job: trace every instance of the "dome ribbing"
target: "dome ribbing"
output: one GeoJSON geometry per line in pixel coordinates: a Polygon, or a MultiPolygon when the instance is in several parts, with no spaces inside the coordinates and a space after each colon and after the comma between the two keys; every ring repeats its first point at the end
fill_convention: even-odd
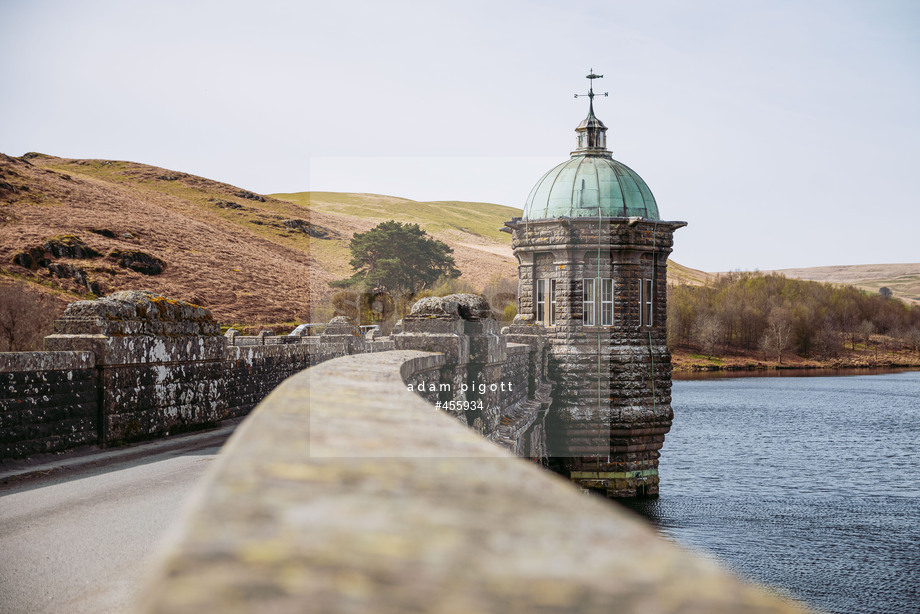
{"type": "Polygon", "coordinates": [[[654,220],[660,219],[656,201],[644,180],[629,167],[609,157],[593,155],[575,154],[572,158],[550,170],[536,183],[525,204],[523,220],[547,219],[562,217],[639,217],[654,220]]]}

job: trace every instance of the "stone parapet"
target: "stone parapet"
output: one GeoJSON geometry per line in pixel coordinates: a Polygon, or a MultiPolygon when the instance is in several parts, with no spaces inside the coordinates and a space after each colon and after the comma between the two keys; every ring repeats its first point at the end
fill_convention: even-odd
{"type": "Polygon", "coordinates": [[[0,393],[0,461],[91,444],[109,446],[208,427],[245,415],[285,378],[314,364],[352,353],[375,353],[395,349],[393,339],[366,340],[353,323],[341,318],[333,321],[323,336],[274,336],[265,331],[256,336],[242,336],[232,328],[222,336],[208,309],[142,291],[117,293],[95,301],[72,302],[55,325],[56,333],[45,338],[45,352],[0,353],[0,382],[6,385],[0,393]]]}
{"type": "Polygon", "coordinates": [[[92,352],[84,351],[33,351],[31,352],[6,352],[0,353],[0,373],[23,372],[61,371],[91,369],[95,366],[95,357],[92,352]]]}
{"type": "Polygon", "coordinates": [[[150,335],[165,336],[188,335],[219,336],[219,326],[208,309],[185,302],[157,295],[148,291],[121,291],[93,301],[77,301],[69,304],[63,316],[54,322],[54,334],[72,335],[77,334],[85,335],[102,334],[110,336],[123,335],[150,335]]]}
{"type": "Polygon", "coordinates": [[[376,355],[357,355],[332,360],[290,378],[265,399],[228,442],[202,482],[194,502],[144,585],[138,610],[145,613],[222,612],[374,612],[378,614],[473,612],[600,612],[773,613],[802,611],[796,605],[755,586],[743,583],[711,563],[659,537],[651,527],[602,499],[584,495],[568,482],[515,457],[453,421],[407,390],[406,380],[439,367],[444,358],[407,350],[376,355]]]}
{"type": "Polygon", "coordinates": [[[542,371],[535,373],[530,366],[535,357],[528,346],[518,346],[510,360],[505,338],[499,333],[499,324],[491,317],[491,308],[486,300],[476,295],[455,294],[442,297],[427,297],[416,302],[411,311],[403,320],[399,331],[391,335],[395,348],[440,352],[445,356],[445,366],[441,371],[435,390],[423,391],[426,399],[451,408],[460,407],[454,414],[456,418],[488,438],[505,443],[509,448],[545,451],[540,403],[523,406],[523,401],[535,391],[535,381],[542,381],[542,371]],[[508,429],[509,421],[514,421],[516,428],[508,429]]]}
{"type": "Polygon", "coordinates": [[[63,450],[96,442],[97,437],[98,387],[96,379],[95,358],[91,352],[32,352],[0,353],[0,461],[63,450]]]}

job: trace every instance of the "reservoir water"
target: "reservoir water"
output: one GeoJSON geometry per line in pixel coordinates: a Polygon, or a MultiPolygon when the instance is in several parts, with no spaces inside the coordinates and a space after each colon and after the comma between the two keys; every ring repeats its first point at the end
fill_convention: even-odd
{"type": "Polygon", "coordinates": [[[663,447],[660,466],[661,496],[655,500],[631,504],[632,508],[651,519],[668,538],[716,557],[724,566],[749,579],[778,587],[815,608],[839,613],[887,613],[920,612],[920,371],[875,375],[816,377],[751,377],[673,382],[674,423],[663,447]]]}

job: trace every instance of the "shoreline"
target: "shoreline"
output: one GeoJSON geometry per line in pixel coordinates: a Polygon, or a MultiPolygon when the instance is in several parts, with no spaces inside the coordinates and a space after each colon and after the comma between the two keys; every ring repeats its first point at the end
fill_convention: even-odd
{"type": "Polygon", "coordinates": [[[822,360],[801,357],[793,354],[784,357],[782,362],[765,359],[760,352],[703,355],[684,348],[672,349],[672,373],[676,378],[710,373],[723,375],[733,373],[741,375],[754,374],[779,374],[792,371],[829,371],[852,370],[920,370],[920,355],[914,353],[896,352],[879,352],[878,356],[862,351],[844,351],[834,358],[822,360]]]}
{"type": "Polygon", "coordinates": [[[920,371],[920,367],[914,366],[907,367],[855,367],[833,368],[792,368],[747,370],[743,369],[721,370],[674,371],[672,375],[672,381],[694,381],[720,379],[779,377],[789,378],[806,377],[835,377],[865,375],[879,375],[920,371]]]}

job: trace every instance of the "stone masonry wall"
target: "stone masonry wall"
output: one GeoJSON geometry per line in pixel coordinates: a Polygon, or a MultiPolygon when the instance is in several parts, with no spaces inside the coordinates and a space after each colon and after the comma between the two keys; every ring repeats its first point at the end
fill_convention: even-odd
{"type": "Polygon", "coordinates": [[[111,446],[204,428],[245,415],[286,378],[313,365],[341,356],[393,350],[397,345],[413,349],[435,349],[445,353],[446,366],[414,374],[417,383],[437,384],[434,391],[419,392],[432,403],[454,401],[453,415],[485,436],[538,461],[545,456],[543,417],[549,401],[541,369],[535,369],[532,347],[526,344],[505,344],[483,298],[468,295],[426,300],[405,321],[406,334],[368,341],[348,318],[334,318],[319,337],[242,337],[232,330],[223,336],[207,309],[144,292],[122,292],[97,300],[72,303],[55,325],[55,333],[45,339],[47,352],[0,354],[0,380],[6,385],[0,392],[0,461],[91,444],[111,446]],[[439,311],[439,318],[424,309],[439,311]]]}
{"type": "Polygon", "coordinates": [[[0,460],[62,450],[95,442],[97,437],[97,385],[93,354],[86,352],[23,352],[19,353],[0,353],[0,460]]]}
{"type": "Polygon", "coordinates": [[[521,455],[541,461],[546,457],[544,418],[550,402],[549,391],[542,369],[533,369],[532,364],[540,364],[539,350],[529,344],[509,344],[499,331],[497,322],[490,317],[491,310],[486,300],[474,295],[460,294],[443,297],[429,297],[417,302],[392,337],[396,350],[408,349],[439,352],[445,354],[445,363],[436,379],[410,381],[416,391],[430,402],[437,403],[461,422],[490,439],[521,455]],[[427,385],[418,390],[418,383],[427,385]]]}
{"type": "MultiPolygon", "coordinates": [[[[548,451],[555,467],[585,487],[598,490],[610,496],[656,495],[658,452],[671,425],[670,388],[671,360],[666,343],[666,264],[673,242],[673,231],[684,223],[612,218],[510,222],[514,251],[520,262],[519,283],[520,320],[513,332],[528,322],[546,339],[549,361],[547,375],[554,383],[553,404],[548,417],[548,451]],[[599,309],[593,326],[583,324],[583,294],[584,278],[613,279],[613,320],[610,326],[601,325],[599,309]],[[536,280],[556,280],[556,322],[535,322],[534,290],[536,280]],[[653,280],[652,326],[640,325],[640,284],[647,279],[653,280]]],[[[595,302],[599,302],[600,287],[595,287],[595,302]]]]}
{"type": "Polygon", "coordinates": [[[551,614],[630,612],[734,614],[800,612],[798,605],[760,587],[744,584],[716,566],[666,540],[628,511],[581,492],[565,481],[515,457],[438,412],[405,386],[444,362],[444,355],[398,350],[377,356],[357,355],[332,360],[289,379],[262,402],[201,481],[194,501],[143,583],[137,611],[151,614],[217,612],[373,612],[377,614],[482,612],[519,612],[551,614]]]}
{"type": "Polygon", "coordinates": [[[39,453],[56,452],[84,445],[115,445],[203,428],[246,414],[284,379],[315,364],[346,354],[390,350],[393,343],[364,341],[356,330],[336,324],[329,330],[340,333],[324,338],[239,338],[233,334],[222,336],[210,313],[203,308],[143,292],[123,292],[98,300],[72,303],[55,325],[55,333],[45,339],[46,352],[0,353],[0,460],[22,458],[39,453]]]}

